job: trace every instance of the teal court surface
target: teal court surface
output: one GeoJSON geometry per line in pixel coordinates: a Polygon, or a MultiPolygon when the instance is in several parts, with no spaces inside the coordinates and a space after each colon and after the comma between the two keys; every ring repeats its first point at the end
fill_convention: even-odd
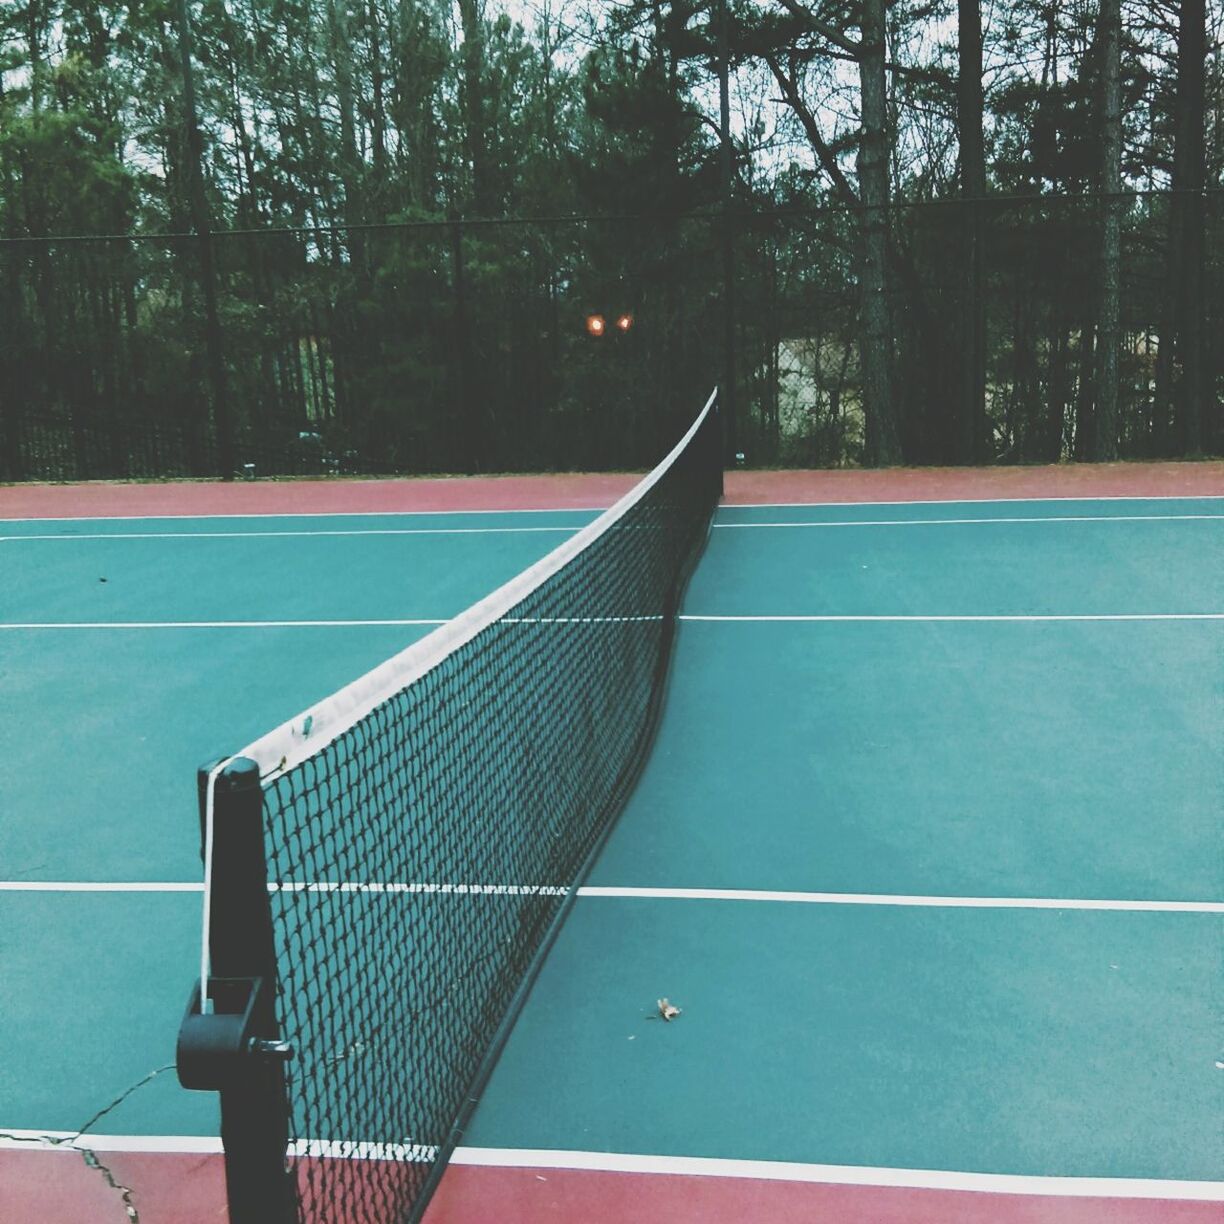
{"type": "MultiPolygon", "coordinates": [[[[426,1218],[432,1224],[582,1220],[925,1222],[1219,1221],[1224,1213],[1224,1054],[1218,1022],[1224,984],[1224,465],[1189,465],[1163,482],[1119,469],[1106,496],[1080,496],[1057,471],[1015,487],[968,475],[923,501],[886,472],[832,487],[820,474],[732,475],[682,609],[665,708],[646,768],[555,943],[426,1218]],[[664,1022],[656,1002],[665,996],[681,1013],[664,1022]]],[[[28,514],[13,490],[0,490],[0,667],[6,703],[0,742],[0,921],[5,1047],[0,1094],[0,1218],[17,1224],[198,1223],[225,1218],[215,1096],[181,1090],[170,1063],[199,948],[201,894],[195,768],[267,731],[419,638],[548,552],[612,500],[603,481],[584,505],[580,484],[516,488],[513,505],[404,509],[387,489],[385,513],[369,507],[369,486],[332,486],[326,512],[303,513],[287,485],[241,515],[251,490],[161,491],[106,518],[104,498],[73,517],[72,489],[28,514]]]]}

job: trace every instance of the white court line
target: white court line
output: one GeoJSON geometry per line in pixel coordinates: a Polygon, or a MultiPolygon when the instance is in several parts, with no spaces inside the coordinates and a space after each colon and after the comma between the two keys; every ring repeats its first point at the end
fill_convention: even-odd
{"type": "MultiPolygon", "coordinates": [[[[569,1170],[660,1175],[697,1176],[819,1184],[960,1191],[1031,1196],[1111,1198],[1224,1202],[1224,1182],[1141,1178],[1045,1176],[770,1161],[565,1150],[459,1147],[451,1156],[450,1164],[473,1167],[569,1170]]],[[[7,1129],[0,1133],[0,1150],[76,1151],[218,1155],[223,1151],[220,1139],[214,1136],[126,1135],[87,1134],[78,1138],[74,1132],[7,1129]]],[[[300,1141],[290,1146],[294,1154],[354,1159],[432,1160],[434,1150],[415,1145],[383,1145],[319,1139],[300,1141]]]]}
{"type": "MultiPolygon", "coordinates": [[[[1125,614],[810,614],[748,615],[682,614],[676,618],[683,623],[932,623],[1171,621],[1224,621],[1224,613],[1131,613],[1125,614]]],[[[408,618],[368,619],[248,621],[96,622],[18,622],[0,623],[0,631],[73,630],[150,630],[319,628],[437,626],[448,624],[444,619],[408,618]]],[[[527,624],[626,623],[661,619],[654,616],[640,617],[580,618],[507,618],[506,623],[527,624]]]]}
{"type": "Polygon", "coordinates": [[[580,897],[601,898],[659,899],[768,902],[831,905],[847,905],[937,908],[1104,910],[1110,911],[1224,913],[1224,902],[1094,899],[1074,898],[975,897],[928,895],[872,894],[733,889],[667,888],[602,886],[584,886],[577,891],[580,897]]]}
{"type": "Polygon", "coordinates": [[[203,882],[166,881],[150,882],[142,881],[122,882],[100,881],[37,881],[17,880],[13,881],[0,881],[0,892],[91,893],[199,893],[204,890],[203,882]]]}
{"type": "Polygon", "coordinates": [[[680,614],[677,619],[682,622],[771,623],[790,623],[899,622],[903,623],[942,622],[1096,622],[1123,621],[1209,621],[1224,620],[1224,613],[1133,613],[1128,614],[843,614],[722,615],[704,614],[680,614]]]}
{"type": "MultiPolygon", "coordinates": [[[[442,517],[454,515],[599,514],[613,503],[607,505],[574,507],[535,507],[490,509],[406,510],[351,511],[337,510],[316,512],[300,511],[272,511],[229,513],[99,515],[93,516],[32,516],[0,517],[0,522],[19,523],[85,522],[133,522],[282,519],[442,517]]],[[[851,508],[860,506],[967,505],[1086,502],[1155,502],[1224,500],[1224,494],[1183,493],[1158,495],[1100,495],[993,498],[936,498],[893,500],[858,500],[752,503],[719,503],[718,512],[756,509],[827,508],[851,508]]]]}
{"type": "Polygon", "coordinates": [[[341,529],[307,530],[298,531],[280,530],[185,532],[123,532],[68,534],[34,534],[0,535],[0,542],[47,541],[166,540],[237,539],[289,538],[306,539],[333,537],[391,536],[486,535],[543,533],[574,533],[581,529],[582,524],[565,526],[534,526],[466,528],[341,529]]]}
{"type": "Polygon", "coordinates": [[[1224,522],[1224,514],[1171,514],[1167,515],[1119,515],[920,519],[746,522],[715,522],[714,529],[811,528],[849,528],[1003,524],[1094,523],[1212,521],[1224,522]]]}
{"type": "Polygon", "coordinates": [[[448,623],[445,619],[396,618],[384,619],[253,621],[184,621],[162,622],[48,622],[0,623],[0,630],[103,630],[206,629],[255,629],[300,628],[432,626],[439,626],[448,623]]]}
{"type": "Polygon", "coordinates": [[[217,1136],[171,1135],[111,1135],[88,1133],[78,1137],[77,1132],[2,1127],[0,1131],[0,1150],[41,1150],[70,1152],[77,1151],[150,1153],[219,1154],[223,1153],[222,1140],[217,1136]]]}
{"type": "Polygon", "coordinates": [[[851,507],[863,506],[970,505],[1087,502],[1126,502],[1207,501],[1224,500],[1224,494],[1185,493],[1158,495],[1100,495],[993,498],[936,498],[893,500],[857,500],[768,503],[720,503],[719,511],[747,509],[851,507]]]}
{"type": "Polygon", "coordinates": [[[134,515],[0,517],[0,523],[79,523],[141,522],[232,521],[282,519],[391,518],[433,518],[454,516],[540,514],[599,514],[608,508],[609,504],[601,506],[579,507],[538,507],[498,509],[404,510],[354,511],[337,510],[316,512],[264,511],[259,512],[134,515]]]}
{"type": "MultiPolygon", "coordinates": [[[[513,526],[449,528],[383,528],[355,529],[149,532],[105,532],[70,534],[34,534],[0,535],[0,542],[34,542],[154,540],[174,540],[363,537],[539,534],[576,532],[582,525],[560,526],[513,526]]],[[[818,529],[960,525],[1035,524],[1224,521],[1224,514],[1153,514],[1149,515],[1120,515],[862,520],[745,522],[713,522],[713,529],[818,529]]]]}
{"type": "Polygon", "coordinates": [[[450,1163],[491,1167],[541,1168],[698,1176],[831,1184],[972,1191],[1002,1194],[1224,1201],[1224,1182],[1118,1178],[1038,1176],[771,1161],[527,1149],[471,1148],[459,1147],[450,1163]]]}
{"type": "MultiPolygon", "coordinates": [[[[879,906],[917,908],[952,908],[1197,913],[1224,914],[1224,902],[1074,898],[981,897],[762,890],[610,886],[581,886],[576,893],[582,899],[660,899],[797,904],[879,906]]],[[[351,893],[433,895],[528,895],[563,896],[570,890],[563,885],[522,885],[466,883],[321,881],[269,883],[268,892],[351,893]]],[[[0,892],[78,893],[199,893],[204,885],[194,882],[17,881],[0,881],[0,892]]]]}

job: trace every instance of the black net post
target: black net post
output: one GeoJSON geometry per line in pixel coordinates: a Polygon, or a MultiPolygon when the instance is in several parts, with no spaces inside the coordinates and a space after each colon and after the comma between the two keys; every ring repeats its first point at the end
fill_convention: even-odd
{"type": "MultiPolygon", "coordinates": [[[[202,1008],[200,984],[196,985],[178,1037],[178,1075],[184,1087],[219,1091],[230,1224],[290,1224],[297,1220],[296,1198],[286,1165],[289,1125],[284,1063],[293,1054],[280,1039],[276,1010],[276,964],[263,829],[263,796],[257,764],[239,757],[225,764],[216,775],[213,800],[213,830],[209,940],[210,968],[207,1005],[202,1008]]],[[[198,772],[202,845],[206,840],[208,786],[215,764],[198,772]]]]}

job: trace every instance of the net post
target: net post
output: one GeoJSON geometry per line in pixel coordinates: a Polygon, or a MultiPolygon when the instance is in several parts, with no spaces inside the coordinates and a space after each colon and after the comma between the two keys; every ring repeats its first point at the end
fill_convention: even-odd
{"type": "Polygon", "coordinates": [[[210,915],[207,1005],[202,1005],[201,984],[197,982],[179,1033],[177,1067],[183,1087],[219,1091],[229,1224],[292,1224],[298,1219],[293,1183],[285,1165],[290,1131],[284,1063],[293,1053],[280,1039],[276,1010],[276,960],[263,831],[263,800],[258,764],[243,757],[202,768],[198,775],[202,848],[206,840],[209,781],[213,774],[211,891],[216,900],[210,915]]]}

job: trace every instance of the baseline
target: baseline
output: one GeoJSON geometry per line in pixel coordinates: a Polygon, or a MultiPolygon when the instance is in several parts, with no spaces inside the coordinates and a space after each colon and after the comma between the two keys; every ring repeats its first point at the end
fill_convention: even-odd
{"type": "MultiPolygon", "coordinates": [[[[684,1175],[849,1185],[902,1187],[1064,1197],[1099,1197],[1224,1202],[1224,1181],[1027,1175],[935,1169],[920,1169],[596,1151],[459,1146],[450,1159],[451,1165],[684,1175]]],[[[118,1135],[13,1129],[0,1129],[0,1151],[46,1149],[118,1152],[220,1154],[223,1150],[220,1137],[185,1135],[118,1135]]],[[[325,1158],[374,1159],[414,1159],[419,1150],[411,1146],[381,1145],[366,1154],[350,1140],[311,1140],[292,1142],[289,1148],[325,1158]]]]}
{"type": "Polygon", "coordinates": [[[1110,515],[1072,515],[935,518],[816,520],[729,522],[715,522],[714,529],[820,529],[886,527],[907,527],[1038,524],[1102,524],[1144,522],[1224,521],[1224,514],[1110,515]]]}
{"type": "MultiPolygon", "coordinates": [[[[1039,1177],[944,1170],[884,1168],[575,1151],[459,1147],[425,1216],[429,1224],[453,1224],[495,1216],[505,1224],[552,1224],[579,1218],[598,1224],[630,1218],[665,1218],[678,1224],[767,1219],[831,1218],[846,1224],[904,1220],[914,1224],[1021,1224],[1040,1215],[1075,1224],[1208,1224],[1217,1220],[1224,1183],[1148,1179],[1039,1177]]],[[[46,1134],[13,1131],[0,1137],[1,1204],[13,1209],[29,1204],[45,1218],[63,1218],[89,1204],[91,1218],[111,1205],[117,1213],[132,1208],[152,1216],[171,1211],[178,1224],[205,1224],[224,1210],[224,1177],[220,1141],[214,1137],[46,1134]]]]}
{"type": "Polygon", "coordinates": [[[87,542],[133,540],[176,540],[281,538],[304,539],[331,537],[367,537],[534,534],[539,533],[572,534],[580,530],[581,525],[568,526],[551,525],[545,526],[492,527],[380,528],[355,529],[219,531],[145,532],[128,532],[57,534],[53,533],[0,535],[0,542],[87,542]]]}
{"type": "MultiPolygon", "coordinates": [[[[887,906],[913,908],[955,908],[1224,914],[1224,902],[1187,900],[927,895],[712,888],[586,885],[578,887],[576,895],[583,898],[671,900],[829,905],[887,906]]],[[[500,894],[508,892],[554,895],[569,891],[559,885],[451,884],[420,882],[307,881],[268,886],[270,892],[284,891],[325,893],[436,894],[445,893],[465,895],[500,894]]],[[[141,894],[146,893],[201,893],[205,885],[198,881],[53,881],[13,880],[0,882],[0,892],[141,894]]]]}

